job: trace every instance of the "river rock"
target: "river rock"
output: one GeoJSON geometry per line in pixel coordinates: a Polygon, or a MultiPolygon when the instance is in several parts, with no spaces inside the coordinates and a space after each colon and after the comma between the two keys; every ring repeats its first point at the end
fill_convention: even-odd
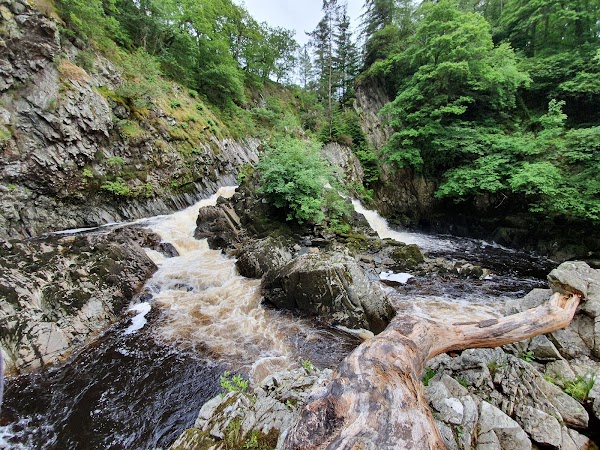
{"type": "Polygon", "coordinates": [[[31,369],[58,361],[86,342],[96,333],[117,319],[118,315],[157,268],[139,244],[159,248],[160,238],[147,230],[124,228],[108,232],[79,235],[51,236],[45,239],[0,241],[0,345],[8,369],[13,372],[31,369]]]}
{"type": "Polygon", "coordinates": [[[559,387],[564,388],[565,386],[565,381],[570,381],[575,379],[576,375],[567,361],[561,359],[561,360],[554,361],[547,364],[544,369],[544,374],[546,379],[550,380],[559,387]]]}
{"type": "Polygon", "coordinates": [[[282,237],[275,237],[269,236],[269,237],[255,241],[245,246],[237,260],[236,265],[240,274],[250,278],[260,278],[268,272],[272,270],[278,270],[286,264],[292,259],[292,254],[289,249],[290,243],[288,240],[282,237]]]}
{"type": "Polygon", "coordinates": [[[420,265],[426,261],[419,247],[415,244],[410,244],[408,245],[395,246],[390,255],[394,263],[391,267],[394,271],[411,270],[415,270],[420,265]]]}
{"type": "Polygon", "coordinates": [[[277,307],[296,311],[309,316],[319,316],[331,323],[337,323],[350,328],[365,328],[377,333],[385,328],[393,316],[393,309],[387,297],[377,283],[370,282],[355,259],[339,253],[320,252],[298,256],[278,271],[269,272],[263,280],[262,285],[265,300],[277,307]]]}
{"type": "Polygon", "coordinates": [[[498,408],[483,400],[480,405],[479,416],[479,429],[477,450],[527,450],[532,448],[531,442],[523,429],[512,419],[498,408]]]}
{"type": "Polygon", "coordinates": [[[531,353],[536,360],[541,361],[553,361],[562,359],[562,356],[555,346],[546,335],[539,335],[529,340],[527,347],[527,351],[531,353]]]}
{"type": "MultiPolygon", "coordinates": [[[[529,415],[525,426],[525,416],[521,417],[520,412],[535,409],[541,412],[533,415],[538,418],[542,417],[542,413],[554,418],[568,426],[583,429],[587,427],[589,418],[585,408],[576,400],[565,393],[557,386],[549,382],[529,363],[506,353],[499,348],[494,349],[473,349],[464,351],[460,356],[453,358],[445,356],[436,357],[428,363],[428,367],[439,375],[446,374],[466,385],[471,393],[483,398],[517,421],[524,428],[532,428],[534,421],[529,415]]],[[[546,438],[558,442],[555,436],[546,438]]]]}
{"type": "Polygon", "coordinates": [[[597,305],[597,300],[595,293],[600,294],[600,272],[591,268],[587,263],[579,261],[570,261],[562,264],[548,275],[549,282],[554,292],[569,293],[579,294],[586,298],[591,298],[592,304],[595,308],[595,312],[600,312],[600,310],[597,305]]]}
{"type": "Polygon", "coordinates": [[[538,444],[551,446],[557,448],[561,447],[562,437],[561,426],[556,418],[544,412],[529,406],[523,406],[516,412],[519,418],[525,432],[538,444]]]}
{"type": "Polygon", "coordinates": [[[219,205],[200,208],[196,223],[196,228],[194,234],[195,239],[207,239],[210,248],[215,249],[223,249],[233,246],[240,241],[241,226],[239,218],[233,208],[227,204],[219,204],[219,205]]]}

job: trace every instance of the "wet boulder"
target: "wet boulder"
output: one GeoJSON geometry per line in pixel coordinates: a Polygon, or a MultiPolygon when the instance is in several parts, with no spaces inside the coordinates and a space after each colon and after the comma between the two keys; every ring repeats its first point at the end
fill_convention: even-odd
{"type": "Polygon", "coordinates": [[[240,275],[251,278],[260,278],[271,270],[276,270],[282,267],[292,259],[292,255],[289,249],[289,244],[284,238],[269,237],[255,241],[245,246],[236,263],[240,275]]]}
{"type": "Polygon", "coordinates": [[[198,215],[194,235],[195,239],[207,239],[210,248],[215,249],[225,249],[235,244],[240,242],[240,236],[241,230],[240,219],[232,207],[225,203],[218,205],[201,208],[198,215]]]}
{"type": "Polygon", "coordinates": [[[305,254],[297,257],[278,271],[269,272],[263,279],[262,287],[265,301],[279,308],[293,310],[312,317],[318,316],[331,323],[336,323],[352,328],[365,328],[377,333],[385,328],[393,316],[393,309],[387,297],[378,284],[370,282],[356,260],[340,253],[317,252],[305,254]]]}
{"type": "Polygon", "coordinates": [[[390,267],[395,270],[415,270],[420,265],[426,261],[419,247],[415,244],[411,244],[407,245],[396,245],[390,254],[390,257],[395,263],[390,267]]]}

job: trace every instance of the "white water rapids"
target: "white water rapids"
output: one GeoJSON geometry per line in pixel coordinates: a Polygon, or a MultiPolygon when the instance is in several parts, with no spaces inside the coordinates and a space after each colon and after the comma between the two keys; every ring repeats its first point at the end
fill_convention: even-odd
{"type": "Polygon", "coordinates": [[[261,307],[260,281],[242,277],[236,271],[234,259],[226,257],[218,250],[210,250],[206,239],[198,240],[193,237],[199,208],[215,205],[219,196],[230,197],[235,191],[235,187],[224,187],[212,196],[186,209],[167,216],[156,217],[146,222],[147,226],[176,248],[179,257],[166,258],[156,251],[147,251],[159,269],[147,283],[146,288],[153,294],[152,307],[160,309],[162,313],[155,329],[157,338],[186,347],[201,348],[226,359],[233,359],[250,368],[251,375],[258,380],[263,377],[271,370],[288,367],[293,363],[293,352],[286,338],[291,333],[297,332],[300,325],[272,311],[261,307]]]}
{"type": "MultiPolygon", "coordinates": [[[[251,376],[257,381],[274,369],[287,367],[299,361],[294,361],[295,353],[288,338],[299,332],[303,326],[300,322],[261,307],[260,281],[244,278],[237,273],[234,259],[225,256],[219,251],[210,249],[206,240],[198,240],[193,237],[199,208],[216,204],[218,196],[231,197],[236,187],[223,187],[213,196],[179,212],[146,220],[145,225],[161,236],[164,242],[172,244],[179,253],[178,257],[167,258],[155,251],[148,250],[149,255],[160,268],[147,283],[146,288],[153,294],[152,307],[162,312],[154,331],[158,339],[190,348],[208,350],[220,358],[233,359],[250,369],[251,376]]],[[[486,317],[497,314],[497,307],[442,297],[417,296],[410,299],[415,312],[438,318],[486,317]]],[[[439,249],[452,244],[446,239],[392,230],[378,213],[366,209],[354,199],[354,208],[364,215],[371,226],[383,238],[388,238],[407,243],[414,243],[429,249],[439,249]]],[[[144,324],[148,308],[136,305],[139,314],[126,332],[133,332],[144,324]]],[[[406,309],[406,303],[395,302],[400,309],[406,309]]],[[[412,278],[407,274],[402,274],[402,278],[412,278]]],[[[393,295],[393,289],[387,289],[393,295]]]]}

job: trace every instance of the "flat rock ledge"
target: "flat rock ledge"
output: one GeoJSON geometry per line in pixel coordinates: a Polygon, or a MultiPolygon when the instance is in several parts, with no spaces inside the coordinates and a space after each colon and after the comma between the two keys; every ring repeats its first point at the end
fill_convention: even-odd
{"type": "Polygon", "coordinates": [[[153,248],[170,256],[174,250],[160,243],[160,237],[146,230],[132,227],[126,227],[111,231],[55,236],[31,240],[14,239],[0,242],[0,347],[8,373],[17,373],[58,362],[90,340],[93,336],[118,319],[119,315],[157,269],[142,247],[153,248]]]}

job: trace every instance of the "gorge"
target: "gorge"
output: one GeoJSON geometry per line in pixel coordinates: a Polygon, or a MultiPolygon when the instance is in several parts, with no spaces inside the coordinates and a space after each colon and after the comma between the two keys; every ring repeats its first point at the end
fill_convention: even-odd
{"type": "Polygon", "coordinates": [[[600,293],[598,210],[597,54],[598,42],[596,8],[574,0],[568,21],[549,0],[541,7],[511,0],[498,9],[498,3],[365,1],[364,45],[361,51],[351,37],[345,1],[324,1],[322,18],[307,47],[299,48],[289,30],[257,22],[244,7],[227,0],[176,2],[116,0],[0,0],[0,341],[5,383],[0,412],[0,449],[421,449],[597,449],[600,414],[600,293]],[[537,32],[536,11],[545,18],[544,39],[531,44],[537,32]]]}

